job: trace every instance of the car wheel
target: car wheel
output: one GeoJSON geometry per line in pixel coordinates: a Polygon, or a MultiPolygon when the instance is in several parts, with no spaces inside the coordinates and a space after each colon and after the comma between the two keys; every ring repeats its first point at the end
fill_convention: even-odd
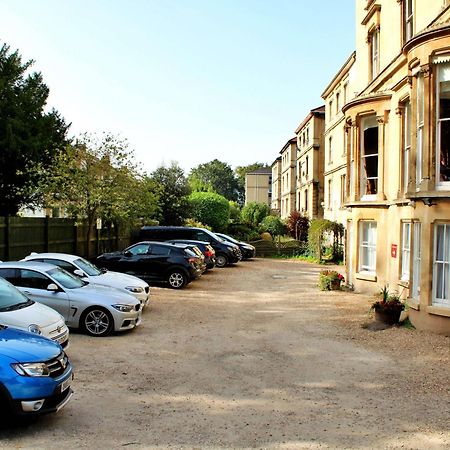
{"type": "Polygon", "coordinates": [[[91,336],[101,337],[109,335],[113,329],[114,325],[114,320],[110,312],[100,307],[95,307],[90,309],[83,314],[82,321],[81,325],[85,332],[91,336]]]}
{"type": "Polygon", "coordinates": [[[224,255],[216,255],[216,266],[220,268],[225,267],[228,263],[228,258],[224,255]]]}
{"type": "Polygon", "coordinates": [[[186,275],[182,272],[178,270],[173,270],[175,271],[170,272],[167,279],[168,282],[170,287],[174,289],[180,289],[182,288],[187,284],[188,280],[186,275]]]}

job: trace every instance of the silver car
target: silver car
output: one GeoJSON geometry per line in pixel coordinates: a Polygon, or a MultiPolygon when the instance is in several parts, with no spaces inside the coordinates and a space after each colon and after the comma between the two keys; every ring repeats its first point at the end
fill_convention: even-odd
{"type": "Polygon", "coordinates": [[[133,294],[141,302],[142,308],[148,305],[150,298],[150,289],[148,283],[134,276],[117,272],[102,270],[83,258],[74,255],[62,253],[32,253],[23,259],[23,261],[32,261],[49,263],[60,267],[90,283],[122,289],[133,294]]]}
{"type": "Polygon", "coordinates": [[[4,278],[14,285],[29,298],[52,308],[59,312],[65,319],[67,326],[84,330],[88,334],[94,336],[105,336],[114,331],[121,331],[131,329],[139,325],[141,321],[141,303],[132,295],[118,289],[95,285],[91,285],[57,266],[38,262],[8,262],[0,264],[0,277],[4,278]]]}

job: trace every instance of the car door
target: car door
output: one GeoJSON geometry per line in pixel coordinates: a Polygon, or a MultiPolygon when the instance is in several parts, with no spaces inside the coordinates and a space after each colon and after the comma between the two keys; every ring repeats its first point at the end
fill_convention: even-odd
{"type": "Polygon", "coordinates": [[[150,253],[150,245],[147,243],[140,243],[126,249],[121,256],[119,261],[117,261],[117,267],[120,267],[120,271],[126,273],[140,277],[154,279],[155,277],[155,272],[152,263],[150,253]]]}
{"type": "Polygon", "coordinates": [[[153,276],[155,280],[165,281],[168,268],[170,264],[168,260],[170,253],[170,248],[166,245],[151,244],[149,249],[149,253],[145,262],[146,270],[151,271],[153,276]]]}
{"type": "Polygon", "coordinates": [[[16,287],[31,299],[35,301],[46,305],[58,311],[64,318],[66,322],[70,322],[70,305],[68,295],[60,288],[56,291],[50,291],[46,288],[51,284],[57,284],[47,276],[39,272],[28,269],[20,269],[18,278],[16,280],[16,287]]]}

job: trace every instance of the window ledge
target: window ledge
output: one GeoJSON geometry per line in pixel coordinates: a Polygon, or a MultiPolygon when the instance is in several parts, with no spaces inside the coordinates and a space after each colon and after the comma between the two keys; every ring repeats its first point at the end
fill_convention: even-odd
{"type": "Polygon", "coordinates": [[[377,281],[377,277],[375,273],[371,272],[359,272],[357,273],[356,274],[356,279],[360,280],[376,282],[377,281]]]}
{"type": "Polygon", "coordinates": [[[407,301],[406,301],[409,308],[419,311],[420,309],[420,305],[418,301],[416,299],[408,298],[407,301]]]}
{"type": "Polygon", "coordinates": [[[426,309],[427,312],[431,314],[447,317],[450,317],[450,308],[447,308],[439,306],[428,306],[426,309]]]}
{"type": "Polygon", "coordinates": [[[404,280],[400,279],[398,282],[398,285],[403,287],[409,289],[409,280],[404,280]]]}

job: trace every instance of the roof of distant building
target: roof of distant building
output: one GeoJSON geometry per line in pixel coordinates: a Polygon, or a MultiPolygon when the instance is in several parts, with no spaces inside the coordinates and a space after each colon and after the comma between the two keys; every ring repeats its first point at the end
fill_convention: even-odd
{"type": "Polygon", "coordinates": [[[249,172],[246,173],[248,174],[271,174],[272,169],[270,168],[272,167],[262,167],[260,168],[259,168],[249,172]]]}

